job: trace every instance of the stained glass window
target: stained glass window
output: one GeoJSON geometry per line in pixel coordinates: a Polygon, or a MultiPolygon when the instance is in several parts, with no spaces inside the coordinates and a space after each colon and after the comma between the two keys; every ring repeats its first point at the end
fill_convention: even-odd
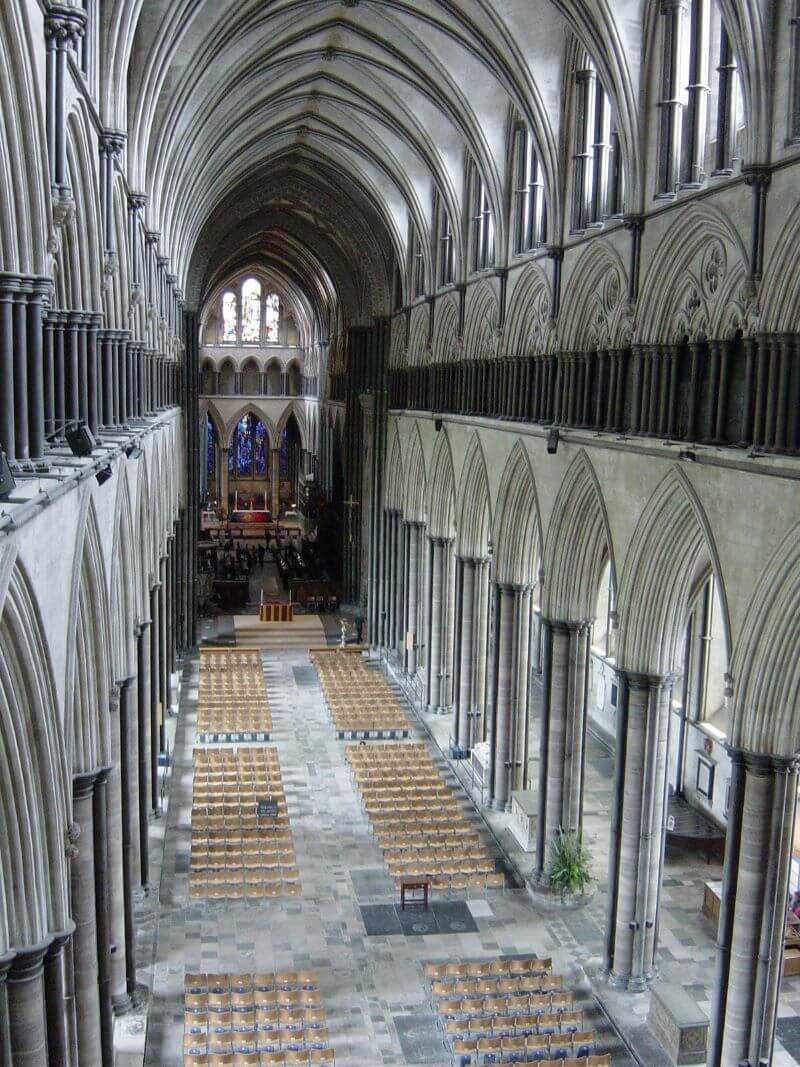
{"type": "Polygon", "coordinates": [[[284,427],[281,435],[280,448],[280,474],[282,478],[288,477],[289,471],[289,442],[288,427],[284,427]]]}
{"type": "Polygon", "coordinates": [[[266,476],[267,470],[266,435],[266,429],[265,425],[261,420],[257,420],[255,428],[255,474],[257,477],[266,476]]]}
{"type": "Polygon", "coordinates": [[[222,304],[223,328],[223,341],[236,343],[237,339],[237,302],[235,293],[231,292],[226,292],[223,297],[222,304]]]}
{"type": "Polygon", "coordinates": [[[239,478],[265,477],[267,469],[266,425],[252,413],[248,413],[240,420],[235,431],[229,453],[229,473],[239,478]]]}
{"type": "Polygon", "coordinates": [[[265,340],[268,342],[278,342],[279,336],[280,301],[277,294],[272,293],[267,296],[265,304],[265,340]]]}
{"type": "Polygon", "coordinates": [[[207,416],[206,440],[207,442],[207,474],[212,476],[215,472],[215,438],[214,425],[210,417],[211,416],[207,416]]]}
{"type": "Polygon", "coordinates": [[[242,287],[242,318],[241,339],[243,343],[257,343],[260,339],[261,315],[261,286],[256,279],[251,278],[245,281],[242,287]]]}

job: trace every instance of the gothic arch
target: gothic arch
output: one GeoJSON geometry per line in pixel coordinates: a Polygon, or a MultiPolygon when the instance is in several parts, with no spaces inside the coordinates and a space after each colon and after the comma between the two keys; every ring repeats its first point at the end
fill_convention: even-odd
{"type": "Polygon", "coordinates": [[[504,342],[505,353],[509,356],[518,357],[543,354],[554,350],[554,340],[550,323],[551,302],[552,298],[549,284],[538,263],[530,263],[523,271],[512,292],[507,311],[504,342]]]}
{"type": "Polygon", "coordinates": [[[120,466],[115,513],[115,525],[113,541],[110,585],[111,591],[111,659],[113,680],[121,680],[135,673],[133,638],[133,632],[136,621],[136,579],[134,561],[132,523],[127,467],[123,462],[120,466]]]}
{"type": "Polygon", "coordinates": [[[547,618],[575,622],[589,621],[593,616],[599,584],[606,559],[610,560],[613,585],[616,581],[612,541],[605,505],[596,474],[585,451],[581,449],[572,462],[562,482],[549,522],[543,555],[544,581],[542,599],[542,615],[547,618]]]}
{"type": "Polygon", "coordinates": [[[498,327],[499,309],[497,298],[488,282],[484,281],[468,291],[464,330],[464,352],[469,359],[484,359],[493,356],[496,350],[496,331],[498,327]]]}
{"type": "MultiPolygon", "coordinates": [[[[291,416],[294,416],[300,435],[302,448],[308,451],[308,436],[305,415],[302,409],[301,402],[294,400],[286,406],[282,412],[275,429],[276,435],[275,440],[279,443],[281,434],[287,425],[291,416]]],[[[278,443],[273,447],[278,447],[278,443]]]]}
{"type": "Polygon", "coordinates": [[[415,424],[411,436],[411,440],[408,445],[407,458],[405,463],[406,477],[403,512],[406,521],[426,522],[427,480],[424,457],[419,429],[415,424]]]}
{"type": "Polygon", "coordinates": [[[600,239],[591,242],[579,259],[570,277],[564,295],[560,318],[560,346],[567,351],[589,351],[601,348],[618,348],[630,343],[631,322],[627,303],[628,275],[619,255],[608,240],[600,239]]]}
{"type": "Polygon", "coordinates": [[[431,462],[431,470],[427,513],[428,517],[429,536],[450,539],[455,538],[455,512],[456,508],[455,493],[455,483],[451,447],[447,431],[443,428],[438,435],[431,462]]]}
{"type": "Polygon", "coordinates": [[[385,505],[387,509],[401,511],[403,507],[404,487],[404,477],[401,448],[397,423],[392,421],[388,433],[389,441],[387,455],[385,499],[385,505]]]}
{"type": "Polygon", "coordinates": [[[435,362],[448,362],[454,359],[458,344],[458,319],[459,313],[456,299],[451,294],[437,302],[435,312],[434,334],[432,348],[432,357],[435,362]]]}
{"type": "Polygon", "coordinates": [[[800,240],[800,204],[796,204],[789,215],[777,239],[769,257],[768,266],[759,289],[762,302],[760,328],[764,332],[800,332],[800,288],[797,281],[797,251],[800,240]]]}
{"type": "Polygon", "coordinates": [[[492,524],[491,503],[485,457],[479,437],[473,432],[467,451],[459,488],[458,499],[460,505],[457,522],[457,553],[464,558],[475,559],[485,559],[489,555],[492,524]]]}
{"type": "Polygon", "coordinates": [[[108,703],[110,692],[110,628],[108,616],[108,599],[97,520],[91,496],[87,494],[84,501],[75,554],[70,601],[70,633],[68,637],[65,694],[65,737],[72,774],[87,773],[110,764],[110,741],[108,715],[108,703]]]}
{"type": "Polygon", "coordinates": [[[67,149],[68,171],[75,203],[75,215],[65,231],[72,253],[70,262],[77,276],[72,278],[72,308],[99,311],[102,307],[101,265],[103,260],[99,200],[96,191],[100,185],[90,131],[90,120],[81,101],[67,119],[67,149]]]}
{"type": "Polygon", "coordinates": [[[501,480],[495,515],[494,548],[494,577],[499,582],[533,587],[538,578],[538,561],[542,543],[540,514],[533,473],[528,455],[521,442],[517,441],[506,463],[501,480]]]}
{"type": "Polygon", "coordinates": [[[0,551],[0,952],[41,943],[48,933],[67,929],[69,921],[69,884],[66,860],[67,830],[71,802],[63,736],[60,728],[50,659],[37,604],[14,549],[8,545],[0,551]]]}
{"type": "Polygon", "coordinates": [[[429,305],[425,303],[420,303],[413,308],[410,315],[409,338],[407,348],[407,363],[411,366],[416,366],[425,362],[425,357],[428,347],[428,337],[430,313],[429,305]]]}
{"type": "Polygon", "coordinates": [[[726,594],[716,549],[706,516],[687,477],[674,465],[651,496],[639,520],[627,554],[618,590],[619,620],[619,662],[626,670],[644,674],[669,675],[678,667],[688,601],[699,574],[710,566],[714,575],[723,612],[727,657],[730,663],[730,625],[726,594]]]}
{"type": "Polygon", "coordinates": [[[800,632],[797,621],[800,616],[800,524],[796,524],[771,555],[763,571],[751,601],[733,659],[732,671],[734,687],[732,743],[758,752],[791,756],[800,752],[800,632]]]}
{"type": "Polygon", "coordinates": [[[741,238],[730,222],[719,210],[705,202],[687,204],[659,243],[643,282],[638,303],[637,340],[643,344],[680,340],[687,335],[691,338],[719,337],[725,328],[729,330],[737,318],[744,322],[746,313],[742,300],[742,289],[750,268],[748,255],[741,238]]]}

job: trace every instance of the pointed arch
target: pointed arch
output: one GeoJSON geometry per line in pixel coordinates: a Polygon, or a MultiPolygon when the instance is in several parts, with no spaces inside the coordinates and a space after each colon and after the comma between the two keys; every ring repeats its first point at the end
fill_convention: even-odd
{"type": "Polygon", "coordinates": [[[293,415],[297,424],[300,436],[302,448],[307,450],[307,428],[305,415],[302,409],[302,405],[297,401],[293,401],[285,407],[280,417],[276,427],[276,441],[280,441],[280,437],[293,415]]]}
{"type": "Polygon", "coordinates": [[[446,428],[443,428],[437,436],[432,459],[427,512],[428,517],[429,536],[450,539],[455,538],[455,482],[451,447],[446,428]]]}
{"type": "Polygon", "coordinates": [[[91,496],[87,494],[82,511],[73,570],[69,617],[71,630],[68,634],[65,697],[65,737],[72,774],[87,773],[110,764],[110,743],[108,713],[110,689],[110,628],[108,616],[108,598],[96,512],[91,496]]]}
{"type": "Polygon", "coordinates": [[[644,674],[669,675],[678,667],[689,597],[699,574],[710,566],[715,579],[723,613],[727,658],[730,663],[730,622],[726,594],[717,552],[706,516],[688,479],[675,465],[655,490],[640,517],[629,548],[619,586],[619,662],[626,670],[644,674]]]}
{"type": "Polygon", "coordinates": [[[406,463],[406,479],[403,510],[406,521],[426,522],[427,478],[424,457],[419,429],[415,422],[408,447],[408,451],[406,463]]]}
{"type": "Polygon", "coordinates": [[[793,527],[771,555],[763,571],[750,604],[734,656],[731,672],[734,680],[732,743],[752,751],[793,757],[800,751],[800,629],[797,624],[800,613],[800,522],[793,527]]]}
{"type": "Polygon", "coordinates": [[[487,358],[494,354],[494,336],[499,322],[499,307],[497,297],[488,282],[483,281],[473,290],[468,290],[468,296],[464,328],[464,350],[467,358],[474,359],[487,358]]]}
{"type": "Polygon", "coordinates": [[[427,303],[420,303],[413,308],[410,315],[409,334],[407,348],[407,364],[413,366],[421,365],[425,360],[425,355],[428,349],[428,336],[430,316],[430,310],[427,303]]]}
{"type": "Polygon", "coordinates": [[[618,348],[630,343],[632,321],[627,301],[628,277],[625,267],[617,251],[609,241],[602,239],[592,241],[580,257],[566,287],[562,306],[570,312],[560,317],[562,332],[560,346],[567,351],[589,351],[605,347],[618,348]]]}
{"type": "Polygon", "coordinates": [[[435,313],[434,333],[432,347],[432,357],[435,362],[448,362],[454,358],[458,344],[457,334],[459,313],[457,302],[454,296],[450,295],[437,302],[435,313]]]}
{"type": "Polygon", "coordinates": [[[494,576],[498,582],[531,586],[538,580],[538,562],[542,543],[540,514],[533,473],[528,455],[522,443],[517,441],[506,463],[502,476],[496,511],[496,526],[494,540],[494,576]]]}
{"type": "Polygon", "coordinates": [[[0,548],[0,955],[10,948],[41,944],[48,932],[66,929],[69,915],[69,885],[65,849],[71,799],[63,738],[58,715],[52,665],[38,608],[24,570],[11,545],[0,548]]]}
{"type": "Polygon", "coordinates": [[[119,475],[115,511],[115,524],[112,547],[111,582],[111,663],[113,681],[121,680],[135,673],[134,659],[133,632],[136,621],[136,579],[134,563],[132,518],[126,465],[122,463],[119,475]]]}
{"type": "Polygon", "coordinates": [[[504,346],[507,356],[520,357],[543,354],[555,350],[553,332],[549,324],[552,299],[550,285],[538,263],[530,263],[523,271],[513,290],[506,315],[504,346]]]}
{"type": "Polygon", "coordinates": [[[154,555],[153,543],[154,535],[149,519],[151,510],[150,505],[147,455],[146,451],[138,461],[136,493],[136,518],[135,522],[136,542],[138,621],[149,620],[149,595],[154,573],[153,559],[154,555]]]}
{"type": "Polygon", "coordinates": [[[597,477],[585,450],[581,449],[572,462],[561,485],[549,523],[543,555],[544,584],[542,602],[542,615],[547,618],[573,622],[586,622],[593,616],[599,584],[606,560],[610,561],[612,586],[617,582],[610,529],[605,506],[597,477]]]}
{"type": "Polygon", "coordinates": [[[385,505],[387,509],[401,511],[403,507],[404,487],[404,478],[402,457],[398,427],[396,422],[391,422],[388,433],[389,441],[388,445],[385,484],[385,505]]]}
{"type": "Polygon", "coordinates": [[[460,504],[457,522],[457,554],[468,559],[485,559],[489,553],[492,524],[491,503],[485,457],[479,436],[473,432],[467,451],[459,489],[458,498],[460,504]]]}

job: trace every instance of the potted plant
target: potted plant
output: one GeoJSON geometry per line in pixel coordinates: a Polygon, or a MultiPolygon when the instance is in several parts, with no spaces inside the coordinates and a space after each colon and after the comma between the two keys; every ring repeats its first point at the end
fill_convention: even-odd
{"type": "Polygon", "coordinates": [[[559,891],[562,901],[569,897],[583,896],[591,880],[589,865],[589,855],[583,845],[581,837],[573,831],[559,831],[551,842],[550,883],[553,889],[559,891]]]}

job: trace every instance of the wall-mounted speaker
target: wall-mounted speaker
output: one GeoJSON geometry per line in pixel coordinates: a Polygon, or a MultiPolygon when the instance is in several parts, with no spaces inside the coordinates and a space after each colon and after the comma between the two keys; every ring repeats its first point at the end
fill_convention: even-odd
{"type": "Polygon", "coordinates": [[[559,442],[560,436],[558,428],[553,427],[549,432],[547,440],[547,454],[556,454],[559,442]]]}
{"type": "Polygon", "coordinates": [[[109,465],[106,466],[97,471],[96,478],[97,482],[101,486],[112,477],[113,473],[112,467],[109,465]]]}
{"type": "Polygon", "coordinates": [[[78,457],[87,457],[91,456],[93,448],[97,445],[94,437],[86,425],[82,423],[74,423],[66,427],[65,436],[68,444],[73,454],[78,457]]]}
{"type": "Polygon", "coordinates": [[[443,426],[443,420],[440,418],[436,418],[434,421],[435,429],[438,433],[442,430],[443,426]]]}
{"type": "Polygon", "coordinates": [[[16,486],[16,483],[8,463],[5,453],[0,449],[0,500],[4,500],[8,498],[16,486]]]}

